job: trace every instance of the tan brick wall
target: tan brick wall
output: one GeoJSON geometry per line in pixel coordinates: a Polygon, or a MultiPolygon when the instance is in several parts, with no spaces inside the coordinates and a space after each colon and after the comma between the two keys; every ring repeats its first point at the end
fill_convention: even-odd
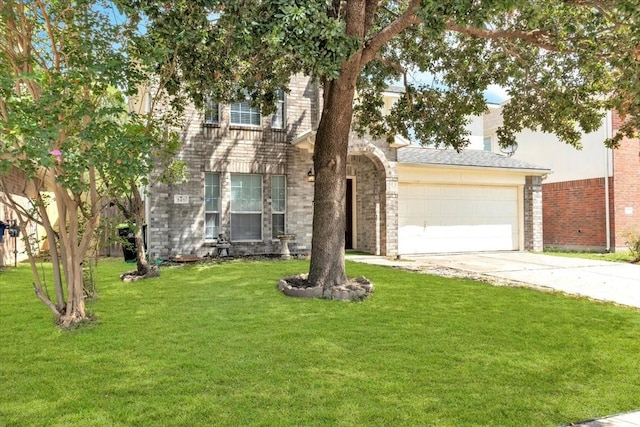
{"type": "MultiPolygon", "coordinates": [[[[287,182],[287,200],[286,223],[287,232],[296,234],[296,240],[289,245],[293,252],[308,253],[311,249],[313,207],[313,183],[308,182],[307,173],[313,167],[312,154],[306,150],[290,145],[296,136],[317,127],[319,96],[318,86],[305,77],[297,76],[291,81],[290,92],[285,98],[286,126],[284,130],[271,129],[268,116],[263,118],[261,127],[252,128],[229,125],[229,106],[221,105],[219,126],[204,125],[202,113],[191,107],[186,111],[184,128],[182,132],[183,145],[177,157],[189,166],[187,179],[184,183],[168,185],[152,178],[150,204],[150,252],[152,256],[162,258],[179,255],[203,255],[214,252],[215,248],[204,240],[204,177],[207,172],[220,172],[221,184],[220,229],[226,236],[230,236],[230,174],[239,173],[261,174],[263,178],[263,239],[258,242],[233,242],[231,252],[237,255],[245,254],[276,253],[280,252],[280,242],[271,240],[271,223],[270,176],[285,175],[287,182]],[[185,204],[174,204],[174,195],[188,196],[189,202],[185,204]]],[[[358,248],[373,253],[392,254],[397,253],[397,191],[396,150],[383,141],[360,140],[354,133],[351,137],[348,167],[357,177],[356,190],[358,238],[358,248]]]]}
{"type": "Polygon", "coordinates": [[[296,135],[316,126],[318,93],[316,85],[303,76],[295,76],[290,86],[291,92],[285,96],[286,116],[286,129],[270,129],[270,117],[263,117],[261,127],[231,126],[229,118],[229,105],[221,105],[219,126],[203,125],[203,114],[191,106],[185,113],[185,126],[181,133],[183,144],[177,157],[188,165],[187,182],[169,185],[152,180],[150,203],[150,252],[153,256],[163,258],[179,255],[202,255],[215,252],[215,248],[204,240],[204,177],[207,172],[220,173],[221,181],[220,231],[228,237],[230,233],[230,184],[231,174],[261,174],[263,179],[263,236],[260,242],[233,242],[232,254],[279,252],[279,242],[271,240],[271,223],[270,178],[274,175],[285,175],[287,180],[287,232],[297,234],[296,242],[291,245],[294,250],[310,251],[313,186],[307,180],[307,172],[312,165],[311,155],[289,145],[296,135]],[[174,204],[174,195],[188,196],[189,202],[185,204],[174,204]]]}
{"type": "Polygon", "coordinates": [[[543,203],[542,180],[540,176],[528,176],[525,178],[524,195],[524,243],[526,251],[541,252],[543,249],[543,203]]]}

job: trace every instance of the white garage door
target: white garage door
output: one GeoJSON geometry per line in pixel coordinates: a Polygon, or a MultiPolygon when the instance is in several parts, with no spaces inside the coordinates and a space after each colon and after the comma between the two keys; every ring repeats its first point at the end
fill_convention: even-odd
{"type": "Polygon", "coordinates": [[[513,186],[505,187],[486,186],[405,184],[400,183],[399,188],[399,254],[506,250],[517,250],[519,238],[518,221],[518,188],[513,186]]]}

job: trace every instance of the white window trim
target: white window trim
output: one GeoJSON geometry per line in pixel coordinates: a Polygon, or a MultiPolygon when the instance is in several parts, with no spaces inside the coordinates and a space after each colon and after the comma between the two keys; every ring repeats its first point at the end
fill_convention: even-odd
{"type": "Polygon", "coordinates": [[[246,98],[245,100],[229,104],[229,125],[233,127],[240,127],[247,128],[262,129],[262,121],[263,117],[259,109],[254,107],[251,107],[249,98],[246,98]],[[246,102],[251,110],[258,110],[259,124],[253,124],[235,123],[232,121],[233,111],[233,105],[243,104],[241,103],[246,102]]]}
{"type": "Polygon", "coordinates": [[[221,174],[217,172],[205,172],[205,183],[204,187],[205,197],[203,209],[204,211],[203,237],[205,242],[213,242],[217,241],[220,231],[221,223],[221,211],[220,207],[221,201],[221,174]],[[218,201],[216,211],[210,211],[206,209],[206,174],[213,174],[218,175],[218,193],[217,197],[218,201]],[[218,225],[217,223],[218,233],[213,237],[207,237],[206,230],[206,214],[218,214],[218,225]]]}
{"type": "MultiPolygon", "coordinates": [[[[231,181],[233,180],[233,176],[239,176],[243,175],[248,176],[254,175],[260,177],[261,193],[262,196],[260,206],[263,208],[259,211],[236,211],[232,209],[233,203],[231,192],[230,199],[229,230],[229,238],[231,242],[247,243],[262,242],[264,238],[264,176],[261,174],[239,173],[233,173],[231,176],[231,181]],[[233,227],[232,223],[234,214],[260,214],[260,239],[233,239],[232,232],[233,227]]],[[[230,186],[229,188],[230,192],[232,191],[230,186]]]]}
{"type": "Polygon", "coordinates": [[[205,100],[205,108],[203,114],[203,121],[205,125],[215,126],[220,125],[221,117],[221,104],[212,102],[209,100],[205,100]],[[209,104],[213,105],[217,105],[217,119],[216,121],[208,120],[207,115],[207,108],[209,104]]]}
{"type": "Polygon", "coordinates": [[[273,215],[275,214],[279,214],[284,216],[284,233],[287,234],[287,211],[286,207],[287,203],[287,184],[286,175],[272,175],[270,179],[271,179],[271,188],[273,192],[273,177],[280,176],[284,178],[284,211],[277,211],[273,209],[273,196],[272,201],[271,221],[272,233],[271,232],[272,241],[275,241],[279,239],[273,237],[273,230],[274,226],[273,215]]]}
{"type": "Polygon", "coordinates": [[[282,130],[286,129],[287,124],[286,115],[286,95],[284,91],[280,90],[281,97],[276,102],[276,107],[280,105],[282,106],[281,112],[282,118],[282,126],[279,127],[273,126],[274,118],[278,114],[277,110],[270,118],[270,125],[272,129],[278,130],[282,130]]]}

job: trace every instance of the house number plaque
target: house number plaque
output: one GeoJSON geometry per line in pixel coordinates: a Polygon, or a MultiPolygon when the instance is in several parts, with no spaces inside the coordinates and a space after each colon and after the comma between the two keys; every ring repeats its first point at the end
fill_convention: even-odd
{"type": "Polygon", "coordinates": [[[188,204],[189,202],[189,196],[187,195],[174,195],[174,203],[177,204],[188,204]]]}

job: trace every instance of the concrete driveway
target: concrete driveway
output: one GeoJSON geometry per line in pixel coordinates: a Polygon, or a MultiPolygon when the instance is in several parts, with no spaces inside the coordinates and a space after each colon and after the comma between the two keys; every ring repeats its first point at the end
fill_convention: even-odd
{"type": "Polygon", "coordinates": [[[437,267],[453,269],[486,278],[521,283],[527,285],[551,289],[604,301],[609,301],[624,305],[640,308],[640,265],[554,256],[522,252],[494,252],[490,253],[437,254],[420,256],[404,256],[399,260],[386,259],[382,257],[352,256],[346,258],[354,261],[393,266],[415,270],[423,268],[428,271],[437,271],[437,267]]]}

